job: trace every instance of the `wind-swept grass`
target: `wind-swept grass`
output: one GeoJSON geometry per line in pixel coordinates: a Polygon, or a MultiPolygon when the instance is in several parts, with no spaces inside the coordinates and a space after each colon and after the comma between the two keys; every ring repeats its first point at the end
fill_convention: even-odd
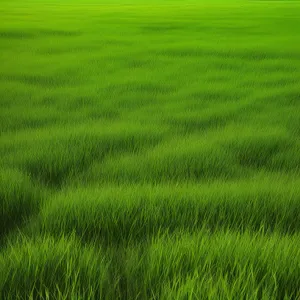
{"type": "Polygon", "coordinates": [[[112,0],[62,0],[1,0],[0,12],[0,299],[181,299],[257,299],[295,300],[300,298],[299,232],[300,228],[300,107],[300,6],[298,1],[244,1],[112,0]]]}
{"type": "Polygon", "coordinates": [[[179,232],[173,235],[152,238],[149,244],[132,246],[115,251],[98,249],[95,245],[82,246],[74,237],[54,239],[49,237],[39,238],[33,241],[22,238],[16,243],[7,247],[0,257],[1,275],[1,295],[7,299],[64,299],[68,298],[87,299],[225,299],[245,298],[250,299],[297,299],[299,295],[299,266],[300,262],[299,243],[299,235],[284,237],[277,234],[267,237],[246,232],[242,234],[228,231],[220,231],[212,235],[204,231],[193,234],[179,232]]]}
{"type": "Polygon", "coordinates": [[[63,132],[60,128],[55,128],[51,131],[45,129],[34,132],[25,132],[20,135],[16,135],[14,141],[11,141],[11,137],[5,136],[2,149],[3,155],[3,164],[12,165],[17,166],[27,172],[34,178],[47,185],[62,185],[71,176],[77,175],[88,167],[93,161],[100,161],[106,156],[113,156],[115,153],[131,151],[132,153],[141,151],[146,147],[150,147],[157,144],[162,139],[163,133],[152,128],[140,130],[135,127],[129,127],[124,124],[124,128],[116,126],[102,130],[98,129],[96,124],[89,124],[85,127],[67,127],[63,132]],[[28,140],[35,140],[34,148],[28,140]],[[19,144],[19,147],[15,146],[19,144]]]}
{"type": "Polygon", "coordinates": [[[137,251],[133,249],[128,255],[128,261],[125,275],[129,277],[127,282],[133,292],[128,298],[133,297],[136,293],[140,293],[140,299],[281,299],[296,299],[300,296],[299,283],[299,236],[287,237],[281,237],[276,234],[269,238],[253,235],[247,233],[239,234],[221,231],[213,235],[203,233],[192,235],[179,234],[175,237],[154,239],[140,260],[137,251]],[[138,284],[139,278],[143,279],[143,289],[138,284]]]}
{"type": "Polygon", "coordinates": [[[58,240],[46,237],[41,238],[36,241],[30,241],[23,238],[19,240],[16,244],[8,246],[0,257],[1,274],[0,275],[1,296],[5,299],[64,299],[68,298],[91,299],[91,295],[95,299],[102,299],[103,295],[107,295],[109,291],[109,275],[108,271],[109,261],[100,249],[94,249],[88,246],[84,247],[77,241],[73,238],[67,239],[62,238],[58,240]]]}
{"type": "Polygon", "coordinates": [[[225,184],[221,181],[209,184],[180,186],[172,184],[157,185],[111,186],[100,188],[73,189],[56,196],[44,206],[35,223],[30,230],[33,235],[40,233],[44,234],[49,233],[59,236],[62,232],[70,234],[74,231],[80,239],[88,241],[100,241],[106,245],[125,244],[129,241],[147,241],[160,232],[171,232],[185,230],[191,232],[204,228],[213,233],[221,229],[230,229],[241,232],[250,231],[254,232],[290,234],[298,233],[300,229],[299,181],[288,183],[288,178],[284,179],[273,177],[266,179],[259,177],[252,181],[246,181],[234,182],[225,184]],[[276,187],[272,185],[273,179],[277,181],[276,187]]]}

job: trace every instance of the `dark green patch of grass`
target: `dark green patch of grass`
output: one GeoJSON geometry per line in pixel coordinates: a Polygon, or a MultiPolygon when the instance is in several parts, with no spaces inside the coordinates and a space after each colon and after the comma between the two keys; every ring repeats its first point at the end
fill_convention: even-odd
{"type": "Polygon", "coordinates": [[[0,173],[0,202],[1,208],[0,213],[0,241],[12,230],[17,228],[21,228],[30,217],[37,213],[43,199],[43,192],[32,182],[28,176],[18,171],[13,169],[1,168],[0,173]]]}
{"type": "Polygon", "coordinates": [[[130,83],[126,84],[114,85],[107,87],[107,91],[109,94],[111,93],[115,95],[127,93],[138,93],[150,95],[163,94],[167,94],[172,92],[175,91],[175,88],[170,87],[163,85],[148,83],[130,83]]]}
{"type": "Polygon", "coordinates": [[[243,166],[253,168],[272,168],[272,158],[277,155],[281,153],[287,153],[288,149],[295,148],[293,153],[297,158],[297,151],[292,140],[287,138],[284,136],[271,135],[261,136],[254,136],[250,136],[242,137],[238,140],[235,140],[226,144],[232,152],[236,157],[239,163],[243,166]]]}
{"type": "Polygon", "coordinates": [[[257,62],[269,60],[279,59],[292,59],[297,61],[300,57],[297,53],[281,53],[279,54],[275,52],[268,51],[250,50],[238,51],[234,51],[227,50],[229,51],[220,50],[216,51],[212,49],[198,48],[184,48],[180,49],[176,48],[165,49],[157,53],[160,55],[176,58],[195,57],[195,58],[200,57],[206,57],[204,56],[226,59],[233,59],[242,60],[248,62],[254,61],[257,62]]]}
{"type": "Polygon", "coordinates": [[[0,33],[0,38],[3,39],[29,39],[34,38],[34,34],[29,32],[18,30],[1,30],[0,33]]]}
{"type": "Polygon", "coordinates": [[[22,169],[29,173],[32,177],[49,186],[62,186],[68,178],[72,176],[76,176],[87,168],[95,161],[101,161],[105,156],[109,156],[119,152],[137,152],[141,149],[146,146],[156,145],[161,139],[161,134],[151,130],[147,132],[134,129],[132,130],[124,128],[123,130],[108,131],[101,133],[94,127],[93,131],[89,133],[74,133],[69,135],[57,137],[53,139],[43,140],[36,144],[34,148],[25,146],[22,155],[17,157],[13,155],[9,155],[7,161],[12,161],[22,169]]]}
{"type": "Polygon", "coordinates": [[[50,29],[30,30],[21,30],[23,31],[16,29],[12,30],[8,29],[9,30],[2,30],[4,29],[0,30],[0,39],[11,39],[15,40],[32,39],[39,37],[76,37],[80,35],[81,33],[77,31],[72,31],[60,30],[50,29]]]}
{"type": "Polygon", "coordinates": [[[9,81],[16,82],[23,84],[36,86],[45,88],[58,87],[71,84],[75,84],[74,79],[68,79],[66,78],[64,79],[56,75],[51,76],[39,75],[8,75],[6,76],[2,76],[1,80],[5,81],[9,81]]]}

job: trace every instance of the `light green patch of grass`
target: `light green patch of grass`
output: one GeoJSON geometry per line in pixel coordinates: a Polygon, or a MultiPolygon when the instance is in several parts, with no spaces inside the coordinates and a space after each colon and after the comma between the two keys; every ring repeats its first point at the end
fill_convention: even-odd
{"type": "Polygon", "coordinates": [[[291,234],[299,231],[299,181],[290,183],[279,177],[272,177],[267,180],[261,176],[252,181],[243,181],[224,184],[222,181],[210,184],[196,185],[183,185],[169,184],[159,185],[109,186],[101,188],[80,188],[66,192],[56,196],[45,205],[35,223],[28,230],[34,235],[38,233],[42,234],[50,232],[56,235],[76,233],[81,239],[89,241],[97,240],[108,245],[123,244],[132,241],[145,241],[161,232],[171,232],[179,230],[185,230],[192,232],[202,228],[206,228],[213,233],[221,229],[232,229],[241,232],[248,231],[269,233],[276,232],[284,234],[291,234]],[[269,186],[273,180],[277,180],[277,186],[269,186]]]}
{"type": "Polygon", "coordinates": [[[73,238],[66,239],[62,238],[56,240],[52,238],[43,237],[35,241],[31,241],[24,238],[20,239],[15,243],[8,246],[3,252],[0,257],[1,272],[0,277],[1,296],[7,299],[65,299],[69,298],[84,299],[95,299],[103,299],[104,294],[108,300],[109,290],[109,273],[108,271],[109,261],[104,253],[99,249],[94,249],[88,246],[84,247],[77,241],[73,238]]]}
{"type": "Polygon", "coordinates": [[[127,274],[129,283],[135,293],[141,292],[143,299],[236,299],[240,298],[255,299],[297,299],[300,293],[299,284],[299,236],[283,237],[276,234],[269,238],[244,233],[243,235],[227,232],[219,232],[214,235],[208,235],[204,233],[193,235],[178,234],[171,238],[159,238],[154,240],[141,259],[139,261],[134,250],[128,253],[127,274]],[[143,278],[144,285],[142,290],[137,283],[139,278],[143,278]]]}

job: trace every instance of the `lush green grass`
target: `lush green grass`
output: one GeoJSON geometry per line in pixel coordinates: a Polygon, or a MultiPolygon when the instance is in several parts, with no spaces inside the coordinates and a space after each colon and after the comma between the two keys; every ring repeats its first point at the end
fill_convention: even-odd
{"type": "Polygon", "coordinates": [[[300,28],[300,2],[295,1],[145,0],[75,0],[1,0],[0,12],[0,299],[266,299],[300,299],[300,28]]]}

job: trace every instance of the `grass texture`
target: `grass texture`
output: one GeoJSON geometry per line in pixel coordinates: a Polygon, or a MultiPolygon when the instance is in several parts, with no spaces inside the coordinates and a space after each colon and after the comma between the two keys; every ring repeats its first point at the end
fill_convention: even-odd
{"type": "Polygon", "coordinates": [[[1,0],[0,10],[0,300],[138,299],[187,300],[197,299],[300,300],[300,3],[296,1],[147,0],[62,0],[1,0]]]}

